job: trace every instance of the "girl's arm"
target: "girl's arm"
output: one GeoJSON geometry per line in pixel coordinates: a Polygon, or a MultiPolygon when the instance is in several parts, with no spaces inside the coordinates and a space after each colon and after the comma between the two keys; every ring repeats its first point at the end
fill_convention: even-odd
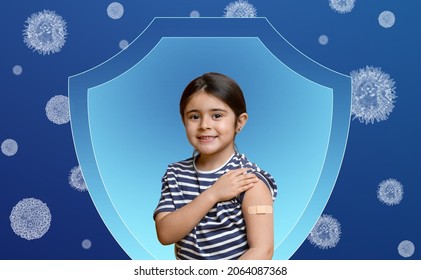
{"type": "Polygon", "coordinates": [[[258,182],[257,176],[252,173],[244,173],[249,169],[241,168],[242,169],[231,170],[222,176],[208,189],[202,193],[189,203],[173,212],[162,212],[157,214],[155,218],[155,223],[158,239],[162,244],[167,245],[177,242],[189,234],[192,230],[211,209],[217,202],[229,200],[241,193],[248,190],[253,187],[253,184],[258,182]]]}
{"type": "Polygon", "coordinates": [[[242,205],[242,210],[246,225],[247,237],[249,248],[239,259],[260,260],[271,259],[273,255],[274,245],[274,228],[273,213],[251,214],[249,212],[249,207],[260,206],[273,206],[272,196],[268,188],[263,181],[259,180],[252,189],[249,189],[245,194],[242,205]]]}

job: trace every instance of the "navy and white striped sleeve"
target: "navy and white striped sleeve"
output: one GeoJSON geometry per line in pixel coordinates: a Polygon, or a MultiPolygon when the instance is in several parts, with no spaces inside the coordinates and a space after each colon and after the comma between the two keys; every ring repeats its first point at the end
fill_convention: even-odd
{"type": "Polygon", "coordinates": [[[259,179],[263,181],[270,191],[272,196],[272,200],[274,201],[277,195],[277,185],[273,177],[267,172],[262,170],[258,170],[258,171],[253,172],[259,179]]]}
{"type": "Polygon", "coordinates": [[[171,195],[171,190],[168,177],[170,173],[168,169],[167,171],[162,178],[162,182],[161,195],[158,205],[155,210],[153,216],[154,220],[156,216],[156,215],[161,212],[172,212],[176,210],[172,194],[171,195]]]}

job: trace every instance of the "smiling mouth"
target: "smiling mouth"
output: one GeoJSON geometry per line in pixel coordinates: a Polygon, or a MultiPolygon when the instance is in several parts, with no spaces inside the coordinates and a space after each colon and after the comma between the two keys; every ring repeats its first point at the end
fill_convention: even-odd
{"type": "Polygon", "coordinates": [[[197,138],[199,139],[199,140],[204,142],[208,142],[213,140],[218,136],[201,136],[197,138]]]}

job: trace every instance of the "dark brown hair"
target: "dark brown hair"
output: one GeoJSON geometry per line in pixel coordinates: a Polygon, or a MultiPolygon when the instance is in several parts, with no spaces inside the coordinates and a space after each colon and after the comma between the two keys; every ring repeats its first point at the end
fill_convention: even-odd
{"type": "Polygon", "coordinates": [[[231,78],[225,75],[218,73],[213,72],[209,72],[202,75],[193,80],[188,84],[184,90],[180,100],[180,112],[182,119],[184,116],[184,112],[188,102],[191,97],[196,93],[200,91],[204,91],[206,93],[214,96],[219,99],[230,107],[234,112],[237,119],[242,113],[246,113],[246,103],[244,98],[243,93],[239,85],[231,78]]]}

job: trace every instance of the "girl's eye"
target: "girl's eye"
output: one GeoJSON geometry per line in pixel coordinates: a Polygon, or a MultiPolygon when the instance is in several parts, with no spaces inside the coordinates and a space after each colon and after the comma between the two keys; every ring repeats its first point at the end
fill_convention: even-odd
{"type": "Polygon", "coordinates": [[[218,119],[222,117],[222,114],[218,113],[217,113],[212,116],[216,119],[218,119]]]}
{"type": "Polygon", "coordinates": [[[198,120],[199,119],[199,115],[191,115],[190,114],[189,119],[194,120],[198,120]]]}

